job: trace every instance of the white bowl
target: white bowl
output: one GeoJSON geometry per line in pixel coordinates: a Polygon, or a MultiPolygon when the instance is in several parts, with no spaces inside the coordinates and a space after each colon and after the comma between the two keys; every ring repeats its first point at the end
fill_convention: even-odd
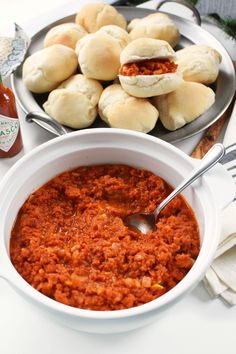
{"type": "Polygon", "coordinates": [[[54,176],[64,171],[83,165],[88,165],[104,163],[121,163],[149,170],[162,177],[174,187],[191,171],[198,161],[191,158],[170,144],[151,136],[126,130],[101,128],[79,131],[56,138],[38,147],[18,161],[9,171],[0,185],[1,200],[0,205],[0,276],[4,278],[24,297],[68,326],[83,331],[97,333],[109,333],[122,332],[140,327],[152,321],[178,301],[198,284],[212,261],[219,240],[220,224],[220,210],[231,201],[234,194],[234,186],[231,178],[219,164],[204,176],[187,189],[183,194],[194,210],[200,226],[201,246],[199,256],[191,269],[181,282],[168,292],[155,300],[140,306],[128,309],[116,311],[94,311],[75,308],[64,305],[45,296],[29,285],[16,271],[9,258],[9,239],[13,223],[21,206],[30,194],[54,176]]]}

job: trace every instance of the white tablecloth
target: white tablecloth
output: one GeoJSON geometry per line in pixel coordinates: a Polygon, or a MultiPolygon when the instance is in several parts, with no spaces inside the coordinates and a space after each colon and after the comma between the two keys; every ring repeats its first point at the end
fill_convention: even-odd
{"type": "MultiPolygon", "coordinates": [[[[122,353],[126,354],[151,354],[155,353],[176,354],[223,354],[235,354],[236,307],[230,309],[219,300],[211,300],[203,285],[199,284],[194,291],[174,307],[163,317],[151,325],[130,333],[115,335],[92,335],[76,332],[66,328],[48,318],[39,310],[23,300],[9,285],[6,281],[0,279],[0,354],[62,354],[66,353],[73,354],[81,353],[86,354],[118,354],[122,353]]],[[[50,21],[76,11],[79,5],[89,1],[43,0],[37,2],[26,0],[0,0],[1,10],[0,34],[13,31],[13,21],[19,23],[29,34],[36,29],[50,21]]],[[[24,150],[13,159],[0,159],[0,179],[19,158],[36,146],[55,137],[50,133],[45,131],[33,124],[25,124],[23,113],[21,115],[21,125],[24,144],[24,150]]],[[[176,145],[187,153],[190,153],[200,137],[201,133],[194,137],[181,142],[176,145]]]]}

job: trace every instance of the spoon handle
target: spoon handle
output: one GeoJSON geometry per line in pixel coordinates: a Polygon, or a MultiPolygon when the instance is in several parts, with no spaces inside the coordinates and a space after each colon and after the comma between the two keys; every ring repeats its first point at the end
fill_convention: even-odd
{"type": "Polygon", "coordinates": [[[154,211],[155,220],[160,211],[175,197],[175,196],[181,192],[199,177],[204,173],[210,169],[212,167],[224,156],[225,152],[225,148],[222,144],[218,143],[214,145],[201,160],[200,164],[194,169],[193,170],[188,177],[184,179],[182,183],[175,189],[172,192],[168,197],[164,199],[154,211]]]}

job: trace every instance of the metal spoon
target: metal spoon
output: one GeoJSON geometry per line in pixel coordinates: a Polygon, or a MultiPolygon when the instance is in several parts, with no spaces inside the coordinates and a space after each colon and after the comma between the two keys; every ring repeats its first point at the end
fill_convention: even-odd
{"type": "Polygon", "coordinates": [[[173,190],[171,194],[164,199],[156,208],[153,213],[143,213],[130,215],[125,218],[125,223],[132,228],[136,229],[142,233],[145,234],[149,232],[157,230],[156,223],[159,214],[164,207],[177,195],[181,192],[199,177],[202,175],[212,167],[223,157],[225,153],[225,149],[223,145],[218,143],[212,147],[202,159],[199,165],[192,171],[188,177],[183,180],[183,181],[178,187],[173,190]]]}

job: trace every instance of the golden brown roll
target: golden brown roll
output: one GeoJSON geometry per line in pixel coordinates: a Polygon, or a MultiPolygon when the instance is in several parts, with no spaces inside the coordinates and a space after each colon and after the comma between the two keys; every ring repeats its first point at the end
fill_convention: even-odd
{"type": "Polygon", "coordinates": [[[44,47],[46,47],[50,46],[54,44],[62,44],[71,48],[74,49],[77,42],[80,39],[88,33],[83,27],[77,24],[73,23],[65,23],[54,27],[49,30],[46,35],[44,39],[44,47]]]}
{"type": "Polygon", "coordinates": [[[122,87],[127,93],[136,97],[150,97],[165,94],[174,90],[182,83],[182,77],[177,68],[175,61],[175,53],[171,46],[165,41],[148,38],[140,38],[129,43],[121,53],[120,60],[122,65],[119,71],[119,77],[122,87]]]}
{"type": "Polygon", "coordinates": [[[78,60],[81,71],[86,77],[104,81],[111,80],[115,79],[117,77],[120,65],[120,54],[122,49],[118,41],[111,36],[106,33],[98,31],[98,32],[90,34],[84,37],[80,40],[78,42],[75,50],[78,56],[78,60]]]}
{"type": "Polygon", "coordinates": [[[111,127],[127,129],[138,131],[146,133],[152,130],[157,122],[158,116],[158,112],[156,108],[146,99],[133,97],[127,94],[122,88],[119,84],[113,84],[105,89],[102,94],[99,101],[99,114],[102,119],[111,127]]]}
{"type": "Polygon", "coordinates": [[[103,26],[108,25],[116,25],[124,29],[126,28],[127,23],[125,18],[112,6],[107,4],[101,3],[91,3],[83,6],[79,11],[76,16],[75,22],[80,25],[84,27],[88,32],[95,32],[103,26]]]}
{"type": "Polygon", "coordinates": [[[78,66],[78,62],[77,57],[74,51],[70,48],[66,46],[60,44],[56,44],[38,51],[33,54],[26,59],[23,65],[23,69],[22,75],[24,83],[29,90],[36,93],[41,93],[48,92],[52,90],[57,87],[60,83],[69,77],[74,74],[78,66]]]}
{"type": "Polygon", "coordinates": [[[132,20],[128,27],[130,34],[131,40],[135,40],[135,39],[144,37],[164,40],[168,42],[172,47],[176,46],[179,41],[180,35],[179,31],[176,25],[168,15],[160,13],[155,13],[147,16],[141,19],[136,19],[132,20]]]}
{"type": "Polygon", "coordinates": [[[90,126],[94,121],[97,115],[97,105],[103,89],[100,83],[95,80],[86,78],[85,76],[79,74],[71,77],[50,93],[48,99],[43,106],[44,110],[52,117],[62,124],[75,129],[84,128],[90,126]]]}
{"type": "Polygon", "coordinates": [[[177,129],[192,121],[198,117],[206,111],[211,107],[215,100],[215,94],[213,90],[202,84],[194,82],[183,82],[176,90],[168,94],[151,98],[152,102],[159,112],[160,119],[165,128],[172,131],[177,129]]]}
{"type": "Polygon", "coordinates": [[[202,83],[207,85],[212,83],[216,80],[219,73],[219,65],[221,61],[221,55],[214,49],[208,46],[204,45],[192,45],[187,47],[176,52],[177,59],[177,63],[185,81],[192,81],[202,83]]]}

